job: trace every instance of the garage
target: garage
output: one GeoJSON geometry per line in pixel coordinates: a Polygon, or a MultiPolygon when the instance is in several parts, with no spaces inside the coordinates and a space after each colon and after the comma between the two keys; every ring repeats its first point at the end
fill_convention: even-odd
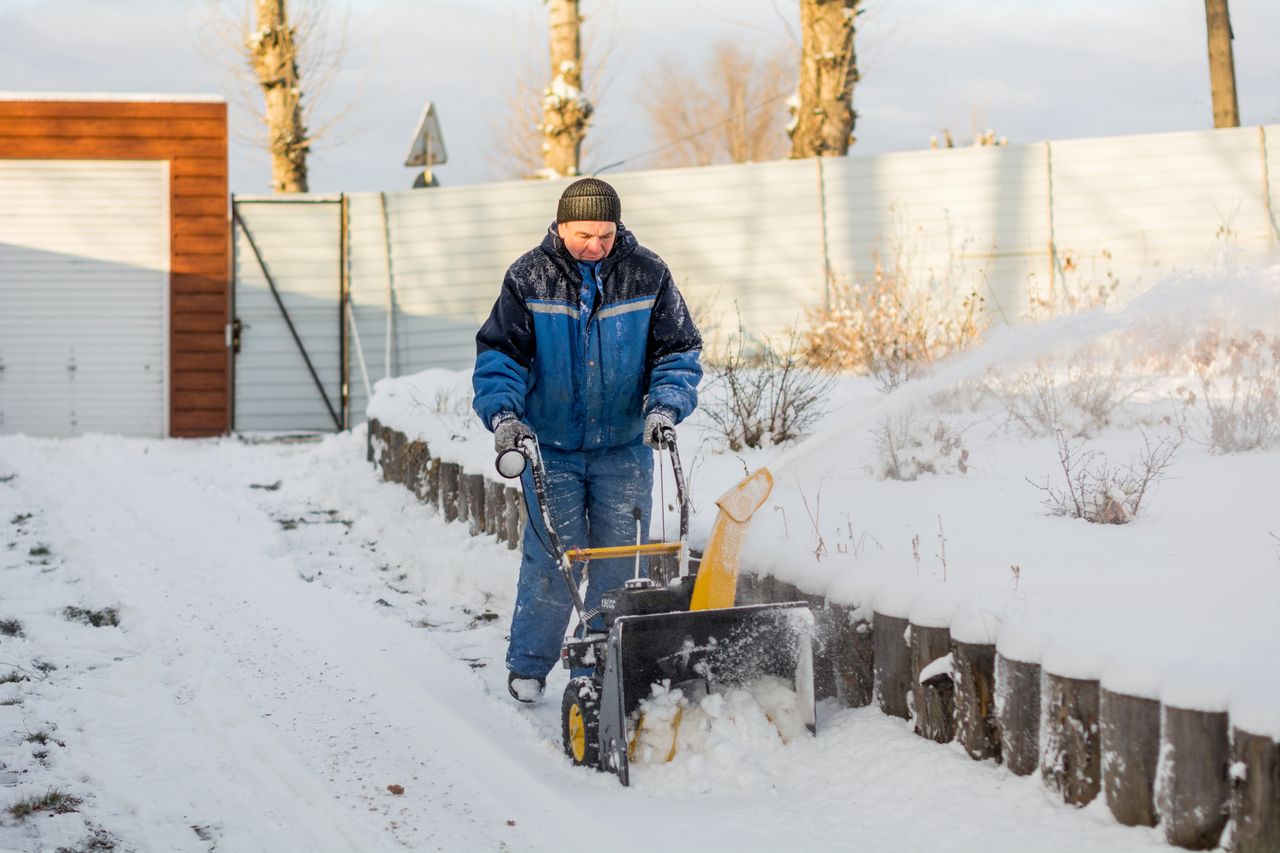
{"type": "Polygon", "coordinates": [[[152,161],[0,161],[0,291],[0,431],[66,437],[92,431],[161,438],[167,434],[167,300],[169,257],[167,163],[152,161]]]}
{"type": "Polygon", "coordinates": [[[222,98],[205,96],[0,93],[0,432],[62,437],[98,432],[144,437],[217,435],[228,431],[232,419],[226,105],[222,98]]]}

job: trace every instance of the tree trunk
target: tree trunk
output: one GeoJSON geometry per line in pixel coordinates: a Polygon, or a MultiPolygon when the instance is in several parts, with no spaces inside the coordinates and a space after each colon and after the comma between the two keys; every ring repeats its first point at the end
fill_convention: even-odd
{"type": "Polygon", "coordinates": [[[998,763],[1001,759],[1000,738],[995,716],[994,699],[994,671],[995,649],[993,645],[964,643],[953,640],[952,649],[954,668],[956,736],[969,756],[976,760],[994,758],[998,763]]]}
{"type": "Polygon", "coordinates": [[[907,619],[888,616],[877,612],[873,614],[875,691],[881,710],[886,714],[911,719],[907,698],[912,686],[910,649],[904,637],[909,624],[907,619]]]}
{"type": "Polygon", "coordinates": [[[1205,0],[1207,25],[1209,65],[1214,123],[1215,128],[1238,127],[1240,123],[1235,78],[1232,41],[1233,37],[1229,17],[1228,0],[1205,0]]]}
{"type": "Polygon", "coordinates": [[[1227,714],[1223,712],[1207,712],[1166,706],[1162,710],[1162,732],[1156,796],[1166,839],[1170,844],[1192,850],[1209,850],[1217,847],[1226,822],[1229,793],[1227,774],[1230,751],[1227,714]]]}
{"type": "Polygon", "coordinates": [[[1101,781],[1100,762],[1101,755],[1098,720],[1100,687],[1098,681],[1075,679],[1048,673],[1045,679],[1046,693],[1041,699],[1045,710],[1042,717],[1045,729],[1042,735],[1044,747],[1041,758],[1042,779],[1047,787],[1058,792],[1068,805],[1085,806],[1099,794],[1101,781]]]}
{"type": "Polygon", "coordinates": [[[547,0],[550,14],[550,42],[551,80],[544,93],[542,126],[545,169],[548,177],[578,176],[581,148],[593,107],[582,92],[582,61],[580,45],[580,16],[578,0],[547,0]]]}
{"type": "Polygon", "coordinates": [[[1159,749],[1160,723],[1160,706],[1157,700],[1126,695],[1102,689],[1100,703],[1100,718],[1103,786],[1108,807],[1118,822],[1126,826],[1155,826],[1158,819],[1154,798],[1154,787],[1159,749]]]}
{"type": "Polygon", "coordinates": [[[1280,746],[1270,737],[1253,734],[1236,727],[1232,734],[1234,764],[1232,770],[1234,788],[1231,805],[1231,814],[1235,824],[1233,853],[1262,853],[1280,850],[1280,746]]]}
{"type": "Polygon", "coordinates": [[[852,135],[856,118],[852,103],[854,87],[859,78],[854,47],[855,20],[861,0],[801,0],[802,47],[797,101],[790,130],[792,141],[791,158],[846,155],[853,140],[852,135]]]}
{"type": "Polygon", "coordinates": [[[295,193],[308,191],[306,158],[310,143],[304,123],[301,103],[302,93],[294,31],[289,24],[285,0],[254,0],[256,30],[248,35],[246,45],[250,65],[265,96],[265,120],[268,131],[268,143],[272,164],[272,190],[278,193],[295,193]]]}
{"type": "Polygon", "coordinates": [[[929,627],[911,624],[911,659],[914,729],[918,735],[940,743],[949,743],[954,737],[954,683],[950,671],[922,679],[923,670],[928,666],[951,655],[950,629],[943,627],[929,627]]]}

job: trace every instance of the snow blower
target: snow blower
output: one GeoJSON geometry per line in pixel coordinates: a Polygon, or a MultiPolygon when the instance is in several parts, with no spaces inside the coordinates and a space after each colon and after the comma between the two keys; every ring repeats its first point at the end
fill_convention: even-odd
{"type": "MultiPolygon", "coordinates": [[[[702,558],[692,568],[688,543],[689,504],[674,431],[669,428],[661,441],[671,462],[680,510],[679,539],[672,542],[642,543],[639,529],[635,544],[596,548],[562,547],[546,501],[545,470],[536,439],[526,438],[519,451],[508,451],[497,459],[498,472],[510,479],[521,475],[527,463],[531,468],[536,506],[548,536],[546,542],[570,591],[579,624],[561,648],[562,665],[573,671],[590,673],[570,678],[562,700],[562,733],[565,752],[575,764],[615,773],[623,785],[629,785],[629,763],[644,725],[642,702],[655,693],[679,689],[682,696],[694,699],[739,688],[747,689],[764,679],[778,679],[795,689],[795,711],[811,734],[815,729],[812,651],[813,618],[806,601],[734,607],[739,559],[748,523],[773,489],[772,475],[764,467],[752,473],[716,501],[719,511],[702,558]],[[598,611],[587,611],[573,574],[573,563],[628,556],[636,557],[637,573],[620,589],[605,592],[598,611]],[[639,574],[640,556],[676,556],[680,573],[664,587],[639,574]],[[597,616],[603,620],[603,632],[588,627],[597,616]]],[[[676,755],[680,716],[676,717],[666,761],[676,755]]]]}

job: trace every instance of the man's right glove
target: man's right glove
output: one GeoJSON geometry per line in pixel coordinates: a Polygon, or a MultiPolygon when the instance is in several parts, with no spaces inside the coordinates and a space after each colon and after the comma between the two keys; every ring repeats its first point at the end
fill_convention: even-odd
{"type": "Polygon", "coordinates": [[[524,439],[535,436],[532,430],[512,412],[503,412],[496,416],[493,422],[495,451],[499,455],[511,450],[521,450],[520,446],[524,439]]]}
{"type": "Polygon", "coordinates": [[[643,429],[643,440],[646,445],[656,450],[660,450],[665,444],[666,440],[665,436],[667,431],[674,429],[674,412],[663,406],[655,406],[646,416],[643,429]]]}

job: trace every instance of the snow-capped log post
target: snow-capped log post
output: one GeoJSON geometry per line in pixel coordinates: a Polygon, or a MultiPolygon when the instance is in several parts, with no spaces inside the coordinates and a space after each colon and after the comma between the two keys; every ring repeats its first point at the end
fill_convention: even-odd
{"type": "Polygon", "coordinates": [[[834,651],[835,672],[842,702],[849,707],[862,707],[871,704],[874,698],[874,666],[873,631],[868,610],[833,604],[830,609],[834,632],[834,651]]]}
{"type": "Polygon", "coordinates": [[[1044,705],[1041,760],[1042,778],[1046,787],[1059,793],[1068,805],[1084,806],[1096,798],[1101,786],[1101,754],[1098,723],[1100,686],[1097,680],[1073,678],[1046,671],[1044,678],[1044,695],[1040,698],[1044,705]]]}
{"type": "Polygon", "coordinates": [[[741,606],[764,603],[760,595],[760,578],[754,573],[743,569],[738,576],[737,586],[735,592],[735,606],[741,606]]]}
{"type": "Polygon", "coordinates": [[[912,674],[910,649],[906,639],[909,623],[907,619],[888,615],[876,610],[873,615],[874,661],[874,682],[875,692],[880,708],[885,714],[910,719],[907,697],[912,687],[912,674]]]}
{"type": "Polygon", "coordinates": [[[1033,774],[1039,765],[1040,712],[1041,708],[1041,668],[1037,661],[1038,649],[1017,641],[1022,638],[1008,631],[1003,631],[997,646],[995,670],[995,712],[1001,740],[1001,753],[1007,768],[1016,775],[1023,776],[1033,774]]]}
{"type": "Polygon", "coordinates": [[[504,501],[505,507],[504,518],[505,532],[504,537],[510,550],[519,549],[522,537],[523,497],[521,490],[508,486],[504,490],[504,501]]]}
{"type": "Polygon", "coordinates": [[[438,510],[441,504],[440,495],[440,475],[442,460],[438,457],[430,457],[427,462],[421,499],[438,510]]]}
{"type": "Polygon", "coordinates": [[[1154,798],[1154,787],[1159,751],[1160,721],[1160,706],[1157,700],[1114,692],[1103,686],[1101,691],[1099,716],[1102,758],[1102,775],[1105,798],[1109,809],[1118,822],[1126,826],[1155,826],[1158,819],[1154,798]]]}
{"type": "Polygon", "coordinates": [[[485,513],[484,533],[495,537],[500,535],[500,531],[503,527],[503,516],[505,512],[505,503],[502,492],[504,488],[503,484],[495,480],[485,479],[484,491],[485,513]]]}
{"type": "Polygon", "coordinates": [[[366,460],[369,464],[374,462],[374,438],[379,432],[381,428],[377,419],[369,419],[366,431],[366,460]]]}
{"type": "Polygon", "coordinates": [[[1230,774],[1233,786],[1230,809],[1234,827],[1233,853],[1261,853],[1280,850],[1280,746],[1274,738],[1249,732],[1235,725],[1232,730],[1233,762],[1230,774]]]}
{"type": "Polygon", "coordinates": [[[814,670],[814,694],[816,700],[839,697],[836,669],[836,657],[835,626],[832,612],[824,596],[809,595],[801,593],[798,599],[808,601],[814,620],[814,639],[813,648],[814,670]]]}
{"type": "Polygon", "coordinates": [[[460,514],[459,503],[459,488],[461,467],[458,463],[450,462],[442,462],[440,469],[440,496],[441,510],[447,523],[457,520],[460,514]]]}
{"type": "Polygon", "coordinates": [[[1209,850],[1217,847],[1227,820],[1229,790],[1227,777],[1230,753],[1228,738],[1228,716],[1224,710],[1199,710],[1171,705],[1167,696],[1162,708],[1160,756],[1155,788],[1156,804],[1160,813],[1166,839],[1170,844],[1192,850],[1209,850]]]}
{"type": "Polygon", "coordinates": [[[464,473],[461,475],[465,488],[466,496],[464,509],[469,526],[470,533],[473,537],[483,535],[485,527],[485,505],[484,501],[486,488],[484,475],[464,473]]]}
{"type": "Polygon", "coordinates": [[[912,621],[910,627],[910,640],[912,706],[915,733],[938,743],[947,743],[954,739],[954,700],[953,663],[949,628],[912,621]]]}
{"type": "Polygon", "coordinates": [[[431,459],[427,444],[421,440],[407,441],[403,448],[404,457],[403,468],[404,484],[415,496],[420,501],[424,500],[427,483],[427,473],[431,459]]]}
{"type": "Polygon", "coordinates": [[[976,760],[994,758],[997,762],[1001,760],[1001,749],[999,731],[996,721],[994,705],[995,685],[995,644],[962,642],[952,637],[952,646],[956,737],[970,757],[976,760]]]}

